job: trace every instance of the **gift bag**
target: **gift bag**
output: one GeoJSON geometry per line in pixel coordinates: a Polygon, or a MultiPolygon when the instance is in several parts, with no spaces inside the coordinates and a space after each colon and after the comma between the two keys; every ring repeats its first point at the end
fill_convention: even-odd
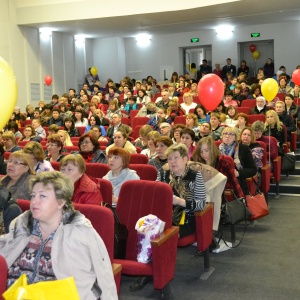
{"type": "Polygon", "coordinates": [[[137,231],[138,240],[137,243],[137,261],[143,263],[147,263],[151,261],[152,251],[151,244],[151,240],[155,238],[160,236],[164,229],[165,223],[157,217],[151,214],[139,219],[136,224],[135,228],[137,231]]]}
{"type": "Polygon", "coordinates": [[[70,300],[80,300],[77,290],[75,282],[74,277],[71,277],[59,280],[38,282],[38,283],[27,285],[27,278],[24,273],[3,295],[4,299],[9,300],[21,299],[40,300],[55,300],[59,299],[70,300]]]}

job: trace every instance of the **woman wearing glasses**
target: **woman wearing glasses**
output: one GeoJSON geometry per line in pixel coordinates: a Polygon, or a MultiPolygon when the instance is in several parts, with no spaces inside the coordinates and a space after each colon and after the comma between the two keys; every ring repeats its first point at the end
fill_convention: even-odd
{"type": "MultiPolygon", "coordinates": [[[[29,181],[33,174],[35,174],[32,161],[29,155],[24,153],[21,151],[16,151],[11,154],[7,162],[7,175],[1,179],[0,184],[0,189],[6,189],[16,199],[25,199],[30,200],[29,181]]],[[[6,232],[8,232],[8,228],[11,221],[17,216],[21,213],[21,211],[17,204],[13,204],[5,203],[2,208],[3,210],[3,216],[6,232]]]]}
{"type": "Polygon", "coordinates": [[[33,125],[26,125],[23,132],[23,137],[18,140],[21,141],[35,141],[40,142],[40,137],[36,136],[35,129],[31,126],[33,125]]]}
{"type": "Polygon", "coordinates": [[[86,163],[100,163],[107,164],[107,158],[104,152],[99,149],[99,145],[98,140],[94,133],[90,131],[80,137],[78,144],[78,146],[80,150],[79,152],[71,152],[74,154],[78,153],[81,154],[84,159],[86,163]]]}
{"type": "Polygon", "coordinates": [[[235,164],[235,168],[234,172],[236,177],[240,184],[244,192],[247,192],[246,178],[255,176],[257,172],[256,166],[254,161],[252,155],[250,148],[246,145],[238,143],[238,132],[236,128],[226,127],[222,133],[222,142],[219,147],[220,153],[224,155],[227,155],[233,158],[235,164]]]}

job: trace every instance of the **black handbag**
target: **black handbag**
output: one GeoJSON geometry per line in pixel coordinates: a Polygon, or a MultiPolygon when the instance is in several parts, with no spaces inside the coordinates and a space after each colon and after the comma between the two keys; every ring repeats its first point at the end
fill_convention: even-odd
{"type": "Polygon", "coordinates": [[[128,230],[124,224],[121,224],[120,220],[115,210],[110,204],[103,202],[102,201],[102,206],[106,207],[112,211],[114,216],[115,221],[114,228],[114,258],[117,259],[125,259],[126,255],[126,250],[128,234],[128,230]]]}
{"type": "Polygon", "coordinates": [[[297,157],[293,154],[284,153],[282,157],[282,166],[281,168],[282,172],[291,172],[295,170],[296,158],[297,157]]]}
{"type": "Polygon", "coordinates": [[[235,197],[235,199],[234,200],[229,202],[224,196],[225,202],[222,206],[222,213],[221,211],[222,219],[222,223],[225,224],[231,224],[233,225],[239,222],[244,221],[246,222],[252,215],[245,203],[245,199],[243,198],[239,199],[235,197]]]}

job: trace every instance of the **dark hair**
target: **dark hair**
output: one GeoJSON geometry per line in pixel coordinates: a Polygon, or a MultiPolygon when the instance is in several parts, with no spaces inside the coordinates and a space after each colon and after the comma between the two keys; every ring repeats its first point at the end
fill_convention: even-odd
{"type": "Polygon", "coordinates": [[[4,148],[4,146],[1,142],[0,145],[0,155],[3,155],[5,151],[4,148]]]}
{"type": "Polygon", "coordinates": [[[75,113],[77,112],[81,113],[81,121],[83,121],[84,112],[83,109],[75,109],[75,111],[74,116],[76,120],[75,113]]]}
{"type": "Polygon", "coordinates": [[[74,91],[74,94],[76,94],[76,90],[73,88],[69,88],[69,91],[72,91],[70,90],[74,91]]]}
{"type": "Polygon", "coordinates": [[[58,101],[59,97],[57,94],[53,94],[52,97],[52,99],[57,99],[58,101]]]}
{"type": "Polygon", "coordinates": [[[13,121],[11,121],[8,123],[7,130],[11,131],[11,129],[14,129],[14,132],[17,132],[19,129],[17,123],[13,121]]]}
{"type": "Polygon", "coordinates": [[[198,114],[197,113],[197,109],[200,108],[202,109],[205,115],[206,115],[207,112],[203,105],[199,104],[195,106],[197,107],[194,108],[194,114],[196,114],[198,118],[199,117],[198,114]]]}
{"type": "Polygon", "coordinates": [[[99,145],[98,140],[94,133],[90,132],[88,132],[84,134],[79,138],[78,145],[79,149],[82,142],[83,142],[84,138],[88,137],[94,146],[94,149],[92,150],[97,151],[95,150],[99,149],[99,145]]]}
{"type": "Polygon", "coordinates": [[[89,120],[88,123],[89,121],[89,125],[92,125],[90,123],[90,119],[93,117],[95,119],[96,123],[96,125],[100,126],[101,124],[100,118],[96,115],[92,115],[89,120]]]}
{"type": "Polygon", "coordinates": [[[73,130],[75,127],[75,123],[72,117],[66,117],[64,121],[64,130],[67,131],[68,131],[68,130],[65,125],[65,122],[70,121],[68,122],[72,122],[71,130],[73,130]]]}
{"type": "Polygon", "coordinates": [[[195,133],[192,129],[185,127],[185,129],[184,127],[180,133],[180,137],[182,137],[183,134],[187,134],[191,136],[193,142],[194,141],[195,141],[196,138],[195,133]]]}
{"type": "Polygon", "coordinates": [[[55,111],[59,113],[60,113],[60,109],[58,107],[54,107],[52,110],[52,113],[55,111]]]}

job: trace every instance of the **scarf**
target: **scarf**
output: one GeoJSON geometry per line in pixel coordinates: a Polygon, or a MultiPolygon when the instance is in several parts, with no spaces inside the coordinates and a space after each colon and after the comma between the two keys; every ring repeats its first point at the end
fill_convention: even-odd
{"type": "Polygon", "coordinates": [[[239,170],[243,168],[241,164],[240,160],[238,156],[239,150],[239,145],[236,141],[229,145],[228,145],[224,143],[221,143],[219,147],[221,154],[229,156],[233,158],[235,165],[236,169],[239,170]]]}
{"type": "Polygon", "coordinates": [[[131,174],[136,173],[136,172],[127,168],[123,169],[122,169],[119,175],[115,177],[114,175],[113,177],[112,171],[109,171],[105,177],[105,179],[109,180],[111,183],[113,187],[113,195],[117,197],[118,198],[121,187],[124,182],[133,179],[131,174]]]}
{"type": "Polygon", "coordinates": [[[172,172],[170,170],[170,181],[169,183],[173,190],[178,194],[180,198],[184,198],[185,192],[185,188],[186,190],[185,184],[183,180],[186,176],[189,170],[189,168],[187,165],[182,175],[178,176],[177,176],[172,172]]]}
{"type": "Polygon", "coordinates": [[[95,152],[96,151],[84,152],[80,151],[80,155],[84,158],[85,162],[88,163],[92,161],[93,156],[95,152]]]}

